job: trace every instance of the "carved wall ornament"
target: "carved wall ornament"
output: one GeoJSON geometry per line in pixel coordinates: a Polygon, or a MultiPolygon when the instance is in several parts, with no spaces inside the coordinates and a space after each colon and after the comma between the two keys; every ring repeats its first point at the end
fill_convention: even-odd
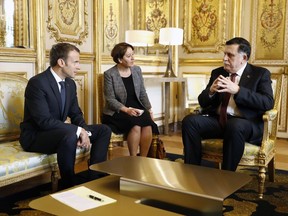
{"type": "Polygon", "coordinates": [[[253,23],[252,34],[252,43],[251,41],[252,49],[252,53],[251,58],[253,62],[268,64],[272,63],[284,63],[287,55],[287,40],[288,40],[286,32],[288,23],[287,14],[286,8],[287,8],[287,0],[266,0],[262,1],[256,0],[253,5],[253,15],[252,19],[253,23]]]}
{"type": "MultiPolygon", "coordinates": [[[[105,17],[104,32],[104,36],[106,40],[105,46],[108,51],[111,51],[116,44],[117,42],[117,38],[119,34],[119,26],[117,20],[117,12],[115,11],[120,11],[116,9],[118,8],[113,7],[113,3],[111,1],[109,4],[109,9],[107,8],[108,9],[104,12],[108,12],[107,13],[105,17]]],[[[117,7],[116,4],[115,6],[117,7]]],[[[118,17],[119,19],[119,16],[118,17]]]]}
{"type": "Polygon", "coordinates": [[[81,45],[84,42],[88,35],[88,0],[80,1],[82,0],[49,0],[48,5],[48,13],[47,28],[50,33],[50,37],[53,38],[57,42],[70,42],[81,45]]]}
{"type": "Polygon", "coordinates": [[[146,26],[147,30],[152,31],[154,32],[155,36],[155,43],[159,43],[159,32],[161,28],[167,27],[168,22],[167,17],[165,13],[165,1],[163,0],[151,0],[146,3],[147,10],[146,8],[147,13],[146,20],[146,26]]]}
{"type": "MultiPolygon", "coordinates": [[[[197,37],[200,41],[205,42],[203,41],[208,41],[212,34],[215,34],[217,22],[220,18],[217,16],[215,7],[212,6],[207,3],[207,0],[204,0],[204,1],[200,3],[196,9],[195,13],[192,16],[192,22],[193,30],[194,34],[193,35],[197,37]]],[[[208,1],[212,2],[211,0],[208,1]]]]}
{"type": "Polygon", "coordinates": [[[219,52],[222,48],[225,42],[226,24],[226,0],[195,0],[193,1],[185,0],[184,5],[184,40],[183,47],[187,53],[202,52],[219,52]]]}
{"type": "Polygon", "coordinates": [[[282,6],[279,2],[275,4],[273,0],[271,0],[271,2],[266,5],[264,5],[263,9],[260,15],[260,22],[263,29],[261,32],[261,36],[260,39],[264,46],[270,50],[272,48],[276,46],[280,39],[280,31],[279,27],[281,27],[281,24],[283,20],[283,14],[281,10],[282,6]]]}

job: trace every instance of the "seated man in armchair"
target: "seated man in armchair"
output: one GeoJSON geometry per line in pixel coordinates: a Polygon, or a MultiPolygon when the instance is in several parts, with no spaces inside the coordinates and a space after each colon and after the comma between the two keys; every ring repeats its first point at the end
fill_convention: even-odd
{"type": "Polygon", "coordinates": [[[203,111],[200,116],[191,114],[185,117],[182,122],[182,137],[184,148],[184,162],[188,164],[201,165],[201,140],[206,139],[219,138],[223,139],[223,156],[222,169],[235,171],[242,157],[246,141],[256,145],[260,145],[263,133],[263,123],[262,116],[265,111],[273,108],[274,102],[271,84],[270,72],[266,68],[258,67],[248,63],[251,51],[250,43],[246,39],[239,37],[235,37],[225,43],[223,62],[224,66],[218,68],[212,71],[209,82],[206,87],[197,98],[203,111]]]}

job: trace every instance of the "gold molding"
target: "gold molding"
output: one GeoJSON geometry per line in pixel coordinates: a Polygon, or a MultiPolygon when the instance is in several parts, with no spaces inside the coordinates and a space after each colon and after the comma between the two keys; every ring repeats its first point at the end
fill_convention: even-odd
{"type": "Polygon", "coordinates": [[[14,61],[21,62],[35,62],[36,60],[36,55],[35,51],[31,49],[15,48],[9,48],[1,47],[0,50],[0,58],[2,62],[6,62],[4,61],[11,62],[16,62],[14,61]]]}
{"type": "Polygon", "coordinates": [[[27,72],[19,72],[21,71],[14,72],[10,72],[12,71],[7,72],[1,71],[0,74],[5,74],[16,75],[23,78],[27,79],[27,72]]]}
{"type": "Polygon", "coordinates": [[[29,38],[28,17],[29,19],[28,10],[28,0],[14,0],[15,6],[14,5],[15,9],[14,11],[15,15],[14,22],[15,20],[14,29],[14,46],[17,47],[17,46],[30,47],[29,38]]]}
{"type": "Polygon", "coordinates": [[[179,59],[179,62],[180,68],[184,66],[193,66],[197,65],[208,66],[214,65],[216,66],[220,65],[218,66],[223,66],[223,60],[221,59],[185,59],[181,58],[183,59],[179,59]]]}
{"type": "Polygon", "coordinates": [[[59,5],[59,0],[48,0],[48,13],[47,28],[50,33],[50,36],[57,42],[70,42],[81,45],[85,40],[88,36],[88,0],[81,1],[81,0],[70,1],[68,0],[61,0],[59,5]],[[68,3],[69,7],[65,7],[68,3]]]}
{"type": "Polygon", "coordinates": [[[88,76],[88,71],[78,71],[74,79],[75,83],[76,83],[77,89],[78,102],[81,109],[84,114],[85,121],[88,121],[88,107],[89,109],[88,100],[88,80],[87,82],[88,76]]]}
{"type": "Polygon", "coordinates": [[[204,52],[210,52],[215,53],[220,51],[225,43],[226,25],[226,15],[227,17],[226,4],[227,0],[203,1],[197,0],[195,1],[185,0],[184,5],[184,39],[183,46],[187,53],[204,52]],[[209,16],[206,14],[209,13],[209,16]]]}

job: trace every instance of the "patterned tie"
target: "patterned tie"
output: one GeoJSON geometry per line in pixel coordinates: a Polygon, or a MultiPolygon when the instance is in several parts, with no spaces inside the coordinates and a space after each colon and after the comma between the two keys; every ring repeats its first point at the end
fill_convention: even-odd
{"type": "MultiPolygon", "coordinates": [[[[227,108],[231,94],[229,93],[225,93],[222,99],[221,108],[220,106],[220,111],[219,122],[223,129],[225,127],[227,120],[227,108]]],[[[230,78],[232,82],[235,82],[235,77],[238,75],[235,73],[230,75],[230,78]]]]}
{"type": "Polygon", "coordinates": [[[64,81],[60,81],[59,83],[61,87],[60,93],[61,95],[62,106],[61,109],[63,115],[64,110],[66,97],[65,82],[64,81]]]}

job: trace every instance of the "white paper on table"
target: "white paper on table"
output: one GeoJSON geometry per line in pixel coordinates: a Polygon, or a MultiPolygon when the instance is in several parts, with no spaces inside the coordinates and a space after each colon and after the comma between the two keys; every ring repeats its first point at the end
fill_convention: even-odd
{"type": "Polygon", "coordinates": [[[96,192],[84,186],[79,186],[81,187],[74,188],[67,191],[51,194],[52,197],[61,202],[77,210],[78,211],[83,211],[101,206],[116,202],[116,200],[99,193],[96,192]],[[100,201],[89,198],[89,194],[90,195],[100,198],[103,201],[100,201]]]}

